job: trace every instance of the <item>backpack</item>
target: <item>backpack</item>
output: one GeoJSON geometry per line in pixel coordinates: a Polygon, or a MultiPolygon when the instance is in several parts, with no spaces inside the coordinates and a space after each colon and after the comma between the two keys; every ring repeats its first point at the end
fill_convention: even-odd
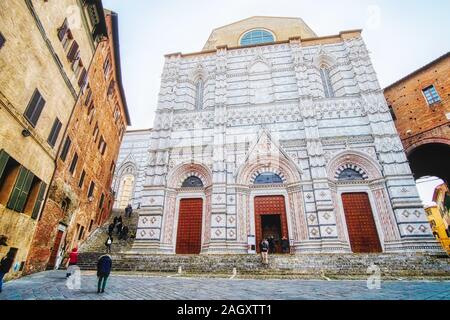
{"type": "Polygon", "coordinates": [[[261,246],[263,249],[268,249],[269,246],[267,241],[262,241],[261,246]]]}
{"type": "Polygon", "coordinates": [[[106,243],[107,245],[111,245],[112,242],[110,238],[108,238],[106,243]]]}

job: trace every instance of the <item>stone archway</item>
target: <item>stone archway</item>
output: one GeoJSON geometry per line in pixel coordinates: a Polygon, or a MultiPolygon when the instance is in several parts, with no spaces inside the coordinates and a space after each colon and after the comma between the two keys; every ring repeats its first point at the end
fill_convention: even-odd
{"type": "Polygon", "coordinates": [[[440,178],[448,184],[450,183],[450,168],[449,164],[450,154],[450,142],[443,140],[431,140],[416,144],[408,149],[408,158],[415,180],[427,176],[435,176],[440,178]]]}

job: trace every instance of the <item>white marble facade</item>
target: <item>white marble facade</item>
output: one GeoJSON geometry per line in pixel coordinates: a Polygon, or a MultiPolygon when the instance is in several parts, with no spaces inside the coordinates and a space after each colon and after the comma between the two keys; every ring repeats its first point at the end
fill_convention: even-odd
{"type": "Polygon", "coordinates": [[[289,237],[295,253],[351,252],[340,194],[344,192],[368,192],[383,252],[439,251],[440,247],[433,237],[406,157],[364,42],[360,35],[325,44],[305,45],[299,39],[259,46],[228,49],[220,46],[216,51],[189,55],[167,55],[163,73],[159,101],[145,164],[145,179],[139,193],[141,209],[134,251],[175,254],[179,199],[192,197],[204,199],[202,230],[202,254],[247,254],[247,236],[255,234],[253,200],[256,195],[285,195],[289,237]],[[283,184],[253,185],[255,177],[262,172],[273,172],[283,178],[283,184]],[[339,181],[338,176],[346,167],[359,172],[363,178],[356,181],[339,181]],[[195,175],[202,180],[204,187],[182,188],[183,180],[195,175]]]}

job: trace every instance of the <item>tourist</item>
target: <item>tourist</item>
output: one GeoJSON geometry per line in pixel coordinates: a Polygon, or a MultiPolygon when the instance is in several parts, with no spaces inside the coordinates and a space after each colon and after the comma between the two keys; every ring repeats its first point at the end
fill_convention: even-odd
{"type": "Polygon", "coordinates": [[[130,203],[128,213],[128,217],[130,217],[130,219],[133,212],[133,209],[131,205],[130,203]]]}
{"type": "Polygon", "coordinates": [[[12,266],[14,261],[15,253],[14,251],[10,249],[6,256],[1,260],[0,267],[0,294],[2,291],[3,279],[5,275],[9,272],[12,266]]]}
{"type": "Polygon", "coordinates": [[[118,222],[118,218],[116,215],[113,220],[113,222],[114,228],[118,222]]]}
{"type": "Polygon", "coordinates": [[[127,240],[128,236],[129,229],[128,226],[124,226],[122,229],[121,235],[121,239],[123,240],[127,240]]]}
{"type": "Polygon", "coordinates": [[[99,258],[97,265],[98,286],[98,290],[97,293],[104,293],[106,285],[107,280],[110,274],[112,267],[112,260],[110,256],[108,255],[104,255],[99,258]]]}
{"type": "Polygon", "coordinates": [[[262,262],[264,265],[268,265],[268,259],[269,243],[267,239],[263,239],[260,245],[261,249],[261,254],[262,262]]]}
{"type": "Polygon", "coordinates": [[[270,254],[274,254],[275,252],[275,240],[273,236],[270,236],[268,240],[269,246],[269,252],[270,254]]]}
{"type": "Polygon", "coordinates": [[[123,222],[122,216],[119,216],[117,222],[118,225],[119,223],[122,224],[123,222]]]}
{"type": "Polygon", "coordinates": [[[68,278],[70,277],[72,272],[73,266],[76,266],[78,261],[78,251],[77,247],[76,247],[72,249],[72,251],[69,256],[69,265],[67,269],[66,278],[68,278]]]}
{"type": "Polygon", "coordinates": [[[111,248],[113,240],[113,239],[112,235],[109,235],[105,243],[107,253],[111,253],[111,248]]]}
{"type": "Polygon", "coordinates": [[[108,227],[108,235],[111,237],[113,233],[115,227],[115,223],[111,223],[108,227]]]}
{"type": "Polygon", "coordinates": [[[288,241],[287,237],[283,237],[281,242],[282,250],[283,253],[289,253],[290,249],[289,247],[290,247],[289,241],[288,241]]]}
{"type": "Polygon", "coordinates": [[[123,225],[121,221],[119,221],[117,225],[117,234],[119,237],[120,240],[120,236],[122,231],[123,225]]]}

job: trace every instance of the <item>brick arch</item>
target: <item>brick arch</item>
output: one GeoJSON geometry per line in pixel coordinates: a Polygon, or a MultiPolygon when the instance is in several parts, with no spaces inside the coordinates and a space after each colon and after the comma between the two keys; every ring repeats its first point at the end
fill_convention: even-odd
{"type": "Polygon", "coordinates": [[[356,164],[351,163],[347,163],[338,167],[334,177],[337,181],[343,171],[347,169],[351,169],[355,171],[361,175],[364,181],[368,179],[368,176],[364,169],[359,166],[356,164]]]}
{"type": "Polygon", "coordinates": [[[405,151],[406,151],[407,156],[409,156],[418,148],[425,145],[430,144],[444,144],[450,146],[450,139],[446,138],[440,138],[432,137],[430,138],[425,138],[407,147],[405,151]]]}
{"type": "Polygon", "coordinates": [[[334,156],[329,162],[327,166],[327,175],[330,180],[337,181],[338,172],[342,172],[343,168],[357,168],[358,172],[363,172],[365,180],[374,180],[382,178],[382,174],[380,165],[369,155],[359,151],[352,150],[342,152],[334,156]]]}
{"type": "Polygon", "coordinates": [[[267,156],[258,158],[258,161],[252,163],[246,162],[238,171],[236,175],[236,179],[237,183],[244,185],[251,185],[254,181],[258,174],[266,172],[270,172],[277,173],[283,180],[283,182],[288,184],[293,183],[299,182],[301,178],[300,173],[296,166],[287,159],[278,157],[271,157],[267,156]]]}
{"type": "Polygon", "coordinates": [[[185,180],[192,176],[198,177],[203,183],[204,187],[209,187],[212,183],[212,174],[208,168],[204,165],[199,163],[184,163],[186,164],[181,164],[176,167],[170,171],[168,176],[167,183],[168,187],[173,188],[180,188],[185,180]]]}

